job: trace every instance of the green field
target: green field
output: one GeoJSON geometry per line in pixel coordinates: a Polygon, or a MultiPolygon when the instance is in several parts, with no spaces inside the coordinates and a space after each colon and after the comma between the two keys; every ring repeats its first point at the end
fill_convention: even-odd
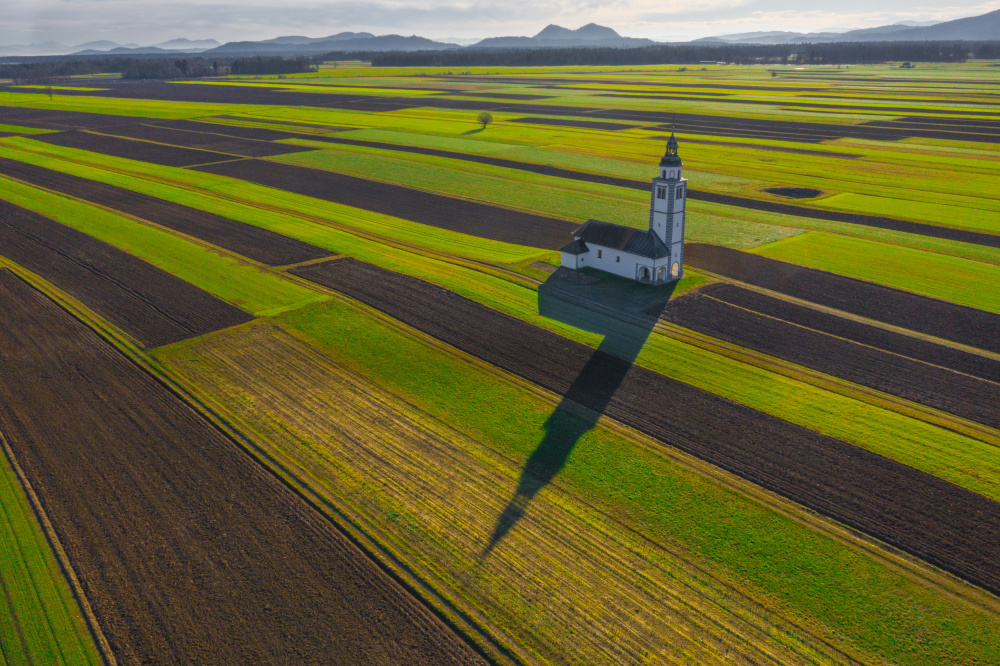
{"type": "MultiPolygon", "coordinates": [[[[149,351],[137,348],[108,321],[88,322],[325,514],[376,560],[499,663],[752,663],[1000,664],[1000,603],[993,592],[938,568],[875,537],[893,521],[918,520],[910,506],[850,529],[828,516],[840,515],[803,491],[801,506],[749,480],[771,478],[760,469],[742,478],[685,454],[686,422],[661,442],[465,353],[283,267],[267,266],[171,229],[0,175],[0,197],[138,257],[254,315],[254,321],[149,351]],[[573,434],[556,474],[520,507],[512,499],[551,434],[573,434]],[[484,547],[505,521],[507,502],[515,509],[515,527],[484,547]]],[[[673,129],[692,191],[802,207],[779,213],[689,198],[685,241],[719,245],[1000,315],[1000,248],[813,217],[833,211],[885,217],[944,228],[1000,235],[1000,131],[991,129],[1000,110],[1000,63],[853,66],[377,67],[351,61],[299,75],[234,77],[161,83],[163,96],[239,100],[249,103],[174,101],[101,96],[114,79],[73,80],[75,86],[0,87],[0,107],[107,114],[129,121],[185,119],[184,132],[212,132],[208,145],[234,126],[292,133],[237,141],[273,141],[315,149],[258,159],[310,169],[319,178],[335,173],[439,195],[442,216],[454,198],[577,224],[593,217],[643,230],[649,222],[650,191],[533,173],[532,164],[648,183],[673,129]],[[525,164],[502,168],[459,157],[491,156],[525,164]],[[777,187],[816,189],[800,200],[765,191],[777,187]],[[497,106],[485,128],[470,100],[497,106]],[[421,155],[392,146],[453,151],[456,157],[421,155]],[[316,140],[327,136],[386,145],[360,146],[316,140]]],[[[50,144],[41,129],[0,123],[0,157],[113,186],[258,227],[349,257],[432,283],[472,301],[722,399],[724,418],[745,418],[748,443],[777,418],[788,434],[809,430],[893,462],[914,480],[920,471],[953,486],[957,519],[975,522],[963,510],[1000,503],[1000,430],[948,400],[962,389],[987,406],[996,381],[952,374],[945,355],[923,362],[920,350],[882,351],[873,335],[863,357],[928,381],[910,392],[807,348],[779,358],[748,331],[703,334],[644,308],[707,302],[717,278],[689,265],[673,293],[590,272],[551,275],[560,258],[553,250],[504,243],[223,176],[50,144]],[[614,347],[612,333],[642,324],[641,344],[614,347]]],[[[101,662],[86,623],[7,460],[0,460],[0,664],[101,662]]],[[[968,355],[986,375],[1000,356],[985,345],[968,355]]],[[[246,159],[221,144],[222,159],[246,159]]],[[[954,555],[938,544],[943,562],[954,555]]]]}
{"type": "Polygon", "coordinates": [[[12,666],[23,664],[103,664],[79,607],[6,455],[0,452],[0,593],[0,664],[12,666]]]}

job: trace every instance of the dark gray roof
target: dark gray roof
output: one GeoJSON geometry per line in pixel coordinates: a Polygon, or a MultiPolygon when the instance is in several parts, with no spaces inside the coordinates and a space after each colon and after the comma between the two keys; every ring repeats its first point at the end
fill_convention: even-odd
{"type": "Polygon", "coordinates": [[[585,241],[598,246],[614,249],[652,259],[658,259],[670,256],[670,250],[661,239],[652,231],[644,231],[624,226],[591,219],[572,233],[580,241],[585,241]]]}
{"type": "Polygon", "coordinates": [[[667,143],[666,152],[660,163],[660,167],[666,167],[681,166],[682,164],[681,160],[678,154],[678,143],[672,131],[672,133],[667,143]]]}
{"type": "Polygon", "coordinates": [[[560,251],[574,255],[580,255],[589,252],[589,249],[582,239],[576,239],[560,249],[560,251]]]}

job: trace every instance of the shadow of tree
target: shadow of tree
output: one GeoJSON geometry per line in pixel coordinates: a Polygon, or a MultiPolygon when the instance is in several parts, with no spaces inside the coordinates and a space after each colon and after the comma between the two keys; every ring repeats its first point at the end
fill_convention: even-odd
{"type": "Polygon", "coordinates": [[[514,495],[500,515],[483,555],[488,555],[524,514],[533,497],[552,480],[565,464],[580,438],[595,426],[640,353],[677,283],[646,289],[656,289],[662,301],[638,313],[626,313],[628,322],[565,301],[557,295],[557,273],[539,288],[539,314],[576,327],[604,335],[602,340],[544,425],[546,433],[541,442],[527,460],[514,495]]]}

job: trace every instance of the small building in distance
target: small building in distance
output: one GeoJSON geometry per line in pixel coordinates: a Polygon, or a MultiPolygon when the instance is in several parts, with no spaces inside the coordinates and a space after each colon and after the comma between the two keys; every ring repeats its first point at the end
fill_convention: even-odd
{"type": "Polygon", "coordinates": [[[573,232],[574,240],[561,249],[561,266],[572,269],[593,268],[648,284],[661,284],[677,280],[683,276],[683,248],[687,179],[682,176],[682,163],[678,153],[678,142],[672,133],[668,141],[665,154],[659,164],[658,174],[652,180],[649,229],[644,231],[621,225],[591,219],[573,232]]]}

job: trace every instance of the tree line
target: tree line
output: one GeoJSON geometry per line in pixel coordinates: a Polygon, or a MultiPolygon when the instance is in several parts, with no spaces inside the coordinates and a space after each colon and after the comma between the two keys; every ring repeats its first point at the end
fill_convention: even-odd
{"type": "Polygon", "coordinates": [[[63,59],[49,58],[17,63],[0,64],[0,79],[11,79],[15,85],[54,85],[68,83],[71,77],[117,73],[127,80],[196,78],[231,74],[250,75],[285,74],[315,71],[315,60],[308,57],[255,56],[247,57],[206,59],[199,57],[174,58],[144,57],[67,58],[63,59]]]}
{"type": "Polygon", "coordinates": [[[845,42],[839,43],[759,45],[751,44],[668,44],[637,48],[599,48],[590,47],[523,49],[457,49],[433,51],[376,53],[363,55],[375,66],[436,66],[453,67],[478,66],[632,65],[679,64],[686,65],[720,62],[735,64],[788,64],[807,65],[830,64],[853,65],[907,61],[920,62],[960,62],[970,59],[1000,59],[1000,41],[990,42],[845,42]]]}

